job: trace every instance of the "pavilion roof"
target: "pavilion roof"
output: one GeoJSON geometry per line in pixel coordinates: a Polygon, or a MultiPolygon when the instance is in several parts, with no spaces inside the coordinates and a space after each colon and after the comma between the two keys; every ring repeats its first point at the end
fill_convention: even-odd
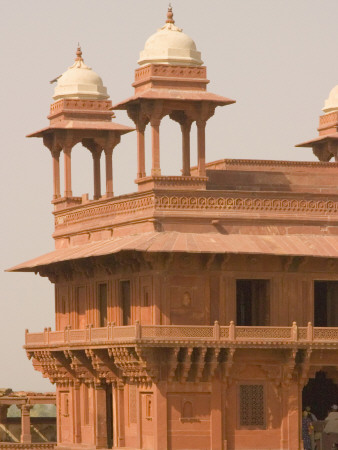
{"type": "Polygon", "coordinates": [[[338,236],[310,235],[252,235],[234,234],[230,235],[218,233],[187,233],[172,231],[165,232],[152,232],[118,237],[107,240],[55,250],[9,269],[7,271],[37,271],[41,267],[66,261],[76,260],[107,255],[125,251],[150,252],[177,252],[200,253],[273,255],[300,256],[338,258],[338,236]]]}
{"type": "Polygon", "coordinates": [[[328,135],[322,135],[305,142],[298,144],[294,147],[312,147],[314,143],[315,144],[318,143],[323,143],[330,140],[338,140],[338,132],[335,132],[328,135]]]}
{"type": "Polygon", "coordinates": [[[136,102],[141,99],[150,100],[163,100],[186,101],[207,101],[215,103],[221,106],[235,103],[235,100],[230,99],[210,92],[197,90],[166,89],[149,89],[138,93],[131,97],[112,106],[112,110],[124,109],[124,105],[136,102]]]}
{"type": "Polygon", "coordinates": [[[26,137],[42,137],[46,132],[58,130],[65,130],[69,129],[74,130],[83,130],[106,131],[117,131],[121,134],[125,134],[134,130],[134,128],[113,122],[107,121],[100,121],[70,120],[61,120],[42,129],[28,135],[26,137]]]}

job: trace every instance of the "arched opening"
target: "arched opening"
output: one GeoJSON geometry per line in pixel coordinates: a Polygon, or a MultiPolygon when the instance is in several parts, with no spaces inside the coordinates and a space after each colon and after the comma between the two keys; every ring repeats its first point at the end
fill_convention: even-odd
{"type": "Polygon", "coordinates": [[[193,406],[191,401],[185,401],[183,405],[182,412],[182,418],[185,419],[192,418],[193,416],[193,406]]]}
{"type": "Polygon", "coordinates": [[[181,128],[179,124],[169,118],[169,116],[162,117],[160,128],[160,148],[161,174],[165,176],[180,176],[182,168],[182,145],[181,143],[182,139],[181,128]]]}
{"type": "Polygon", "coordinates": [[[317,371],[314,378],[310,378],[306,386],[304,386],[302,394],[302,405],[303,411],[308,405],[311,409],[311,412],[315,415],[318,420],[324,420],[327,416],[331,406],[338,403],[338,387],[327,375],[324,371],[317,371]]]}
{"type": "MultiPolygon", "coordinates": [[[[89,150],[83,147],[81,143],[79,143],[72,148],[71,156],[72,160],[71,162],[72,176],[72,189],[74,197],[80,197],[84,194],[88,193],[90,199],[92,199],[94,190],[93,187],[93,159],[91,154],[89,150]]],[[[102,158],[101,163],[102,165],[102,158]]]]}

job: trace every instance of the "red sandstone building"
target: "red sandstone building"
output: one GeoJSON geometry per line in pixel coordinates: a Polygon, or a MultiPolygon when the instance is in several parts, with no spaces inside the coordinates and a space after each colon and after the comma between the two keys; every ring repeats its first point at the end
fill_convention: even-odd
{"type": "Polygon", "coordinates": [[[58,79],[47,127],[29,136],[41,138],[52,154],[54,187],[55,251],[18,266],[11,270],[37,272],[55,284],[56,330],[47,329],[39,333],[26,333],[25,349],[34,366],[57,387],[58,449],[126,448],[137,449],[229,449],[301,449],[301,407],[310,404],[318,418],[323,419],[331,403],[337,401],[338,361],[338,237],[338,163],[328,161],[338,157],[338,86],[332,91],[320,119],[319,137],[301,145],[312,147],[321,162],[298,162],[225,159],[205,164],[205,128],[216,107],[230,105],[234,101],[207,91],[206,69],[193,41],[176,26],[170,9],[166,24],[146,42],[136,69],[133,96],[113,106],[99,76],[85,65],[79,48],[75,63],[58,79]],[[117,197],[113,195],[112,163],[113,151],[122,135],[133,130],[114,122],[113,109],[125,109],[135,125],[137,138],[137,192],[117,197]],[[165,115],[177,122],[182,132],[182,175],[162,176],[160,161],[160,124],[165,115]],[[72,191],[71,164],[72,148],[80,142],[93,155],[94,198],[74,196],[72,191]],[[151,128],[152,168],[150,174],[145,171],[145,128],[151,128]],[[105,156],[106,192],[101,194],[100,163],[105,156]],[[197,128],[197,149],[190,148],[190,129],[194,122],[197,128]],[[60,186],[60,154],[64,159],[64,191],[60,186]],[[191,168],[190,153],[197,151],[198,166],[191,168]]]}

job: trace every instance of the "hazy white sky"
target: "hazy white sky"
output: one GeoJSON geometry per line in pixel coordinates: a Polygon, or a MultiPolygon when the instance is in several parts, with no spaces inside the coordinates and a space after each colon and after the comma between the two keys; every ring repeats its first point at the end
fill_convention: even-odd
{"type": "MultiPolygon", "coordinates": [[[[2,272],[7,268],[53,249],[51,204],[52,188],[52,170],[50,154],[39,139],[26,139],[25,135],[46,126],[53,88],[48,82],[64,71],[73,63],[77,42],[81,44],[85,62],[101,75],[114,103],[129,97],[133,91],[131,85],[139,54],[147,38],[164,23],[168,1],[161,0],[59,0],[55,2],[43,0],[1,0],[0,51],[1,61],[0,86],[1,144],[2,148],[1,179],[2,230],[1,234],[0,387],[30,390],[49,390],[54,388],[32,366],[22,349],[25,327],[35,332],[54,325],[54,301],[53,286],[46,279],[30,274],[15,274],[2,272]]],[[[208,69],[209,91],[238,100],[235,105],[217,109],[207,128],[207,161],[223,158],[240,158],[314,160],[310,149],[295,149],[293,145],[316,136],[319,115],[331,88],[338,83],[338,0],[172,0],[176,24],[194,39],[208,69]]],[[[136,172],[136,133],[123,137],[114,154],[115,194],[133,191],[136,172]]],[[[161,166],[165,174],[180,173],[180,138],[177,124],[165,120],[161,132],[161,166]]],[[[76,148],[73,158],[73,189],[75,196],[92,191],[92,170],[88,151],[76,148]]],[[[124,112],[117,112],[117,122],[132,125],[124,112]]]]}

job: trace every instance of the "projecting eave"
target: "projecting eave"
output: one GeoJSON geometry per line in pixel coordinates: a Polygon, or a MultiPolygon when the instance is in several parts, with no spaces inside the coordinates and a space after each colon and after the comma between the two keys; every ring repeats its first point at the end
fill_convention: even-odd
{"type": "Polygon", "coordinates": [[[329,258],[338,258],[338,236],[302,235],[227,235],[219,233],[184,233],[173,231],[169,232],[152,232],[125,236],[88,244],[56,250],[6,270],[12,272],[37,272],[43,267],[68,261],[103,256],[126,251],[157,253],[173,252],[178,253],[200,253],[265,255],[288,256],[299,256],[329,258]]]}
{"type": "Polygon", "coordinates": [[[37,131],[33,133],[27,135],[26,137],[43,137],[43,135],[56,130],[76,130],[107,131],[115,131],[122,135],[134,131],[134,128],[130,127],[120,124],[112,122],[104,121],[89,121],[63,120],[37,131]]]}
{"type": "Polygon", "coordinates": [[[296,145],[295,147],[311,147],[315,144],[318,144],[330,141],[331,140],[337,141],[338,139],[338,133],[331,133],[333,134],[320,136],[309,141],[304,142],[296,145]]]}
{"type": "Polygon", "coordinates": [[[159,89],[148,89],[112,106],[112,110],[121,110],[126,109],[127,104],[135,103],[142,99],[147,100],[162,100],[185,101],[192,101],[196,102],[205,101],[216,103],[217,106],[223,106],[231,104],[236,103],[236,101],[231,99],[208,92],[204,91],[175,90],[159,89]]]}

